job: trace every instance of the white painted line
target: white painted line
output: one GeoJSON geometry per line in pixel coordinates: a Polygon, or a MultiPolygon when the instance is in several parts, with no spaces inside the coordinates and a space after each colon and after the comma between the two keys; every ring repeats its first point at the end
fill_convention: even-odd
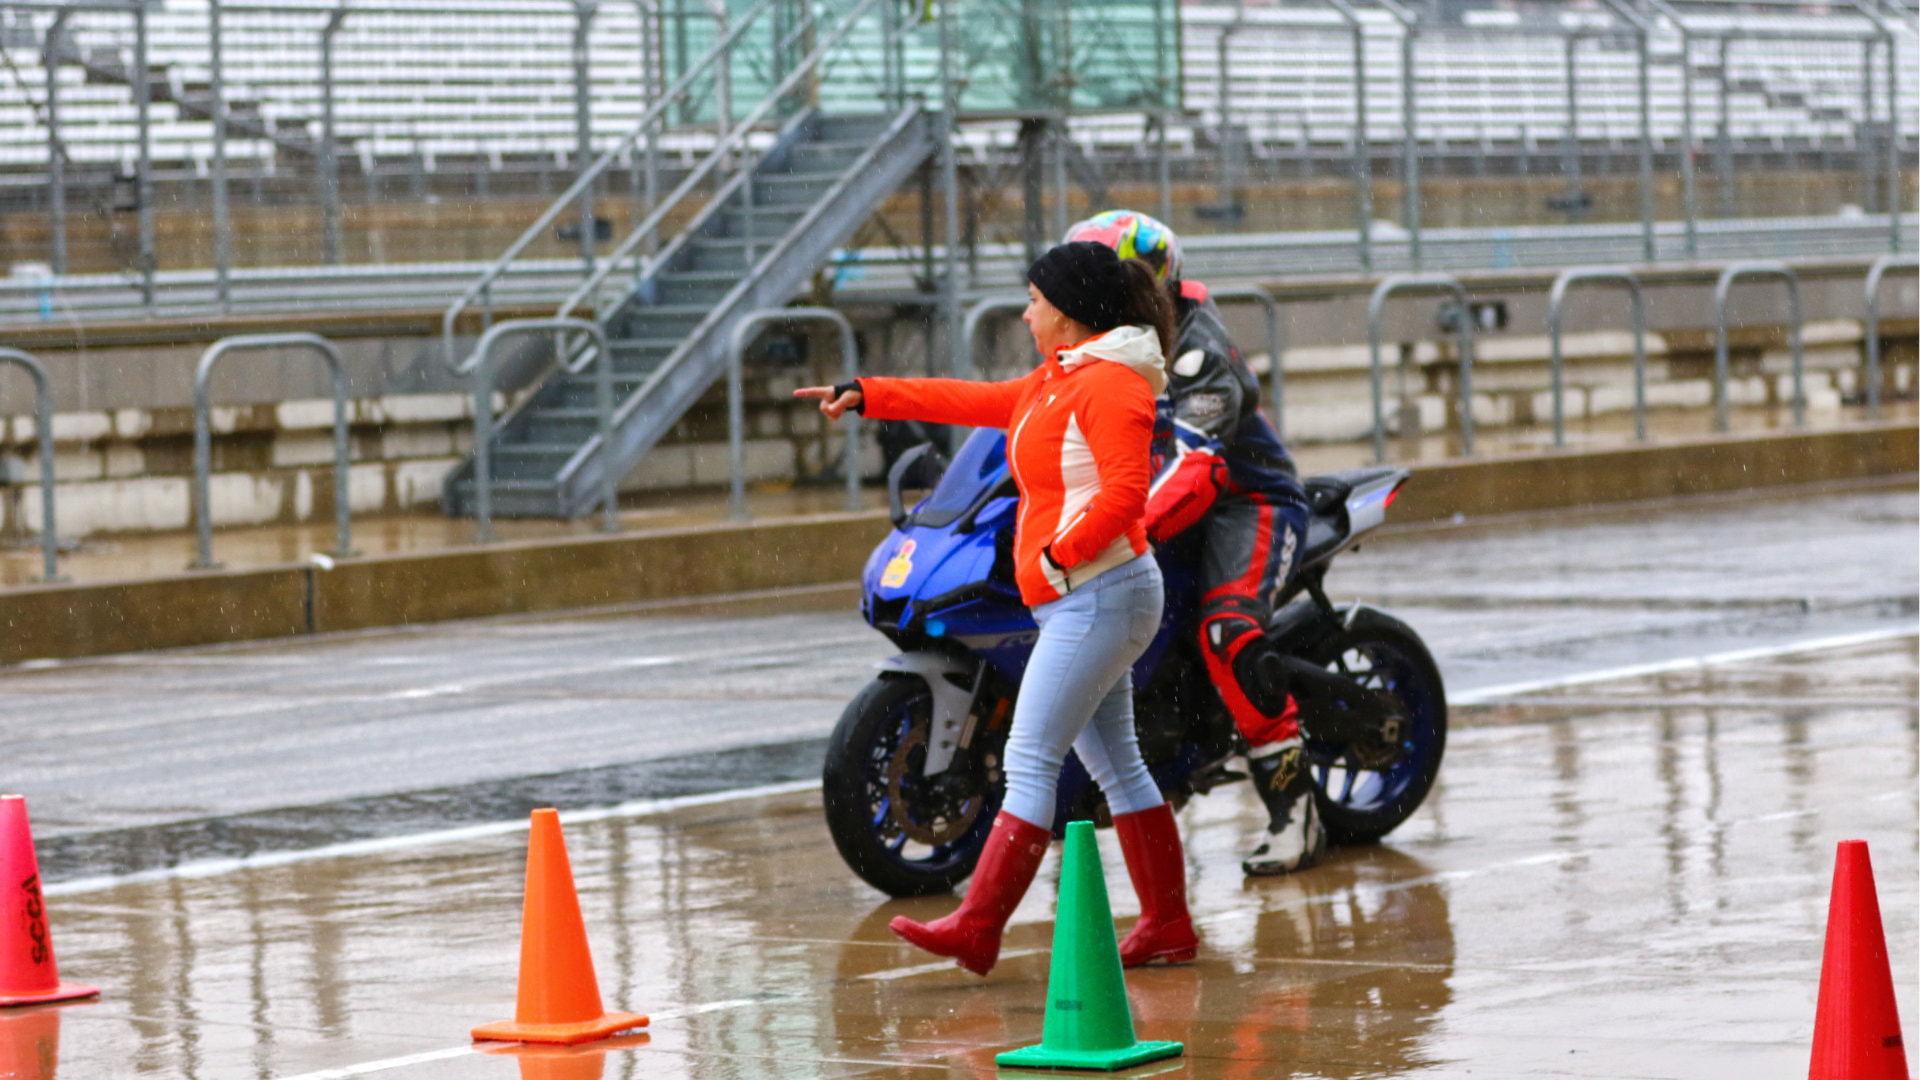
{"type": "Polygon", "coordinates": [[[281,1078],[281,1080],[346,1080],[384,1071],[467,1056],[479,1052],[471,1044],[371,1062],[322,1070],[281,1078]]]}
{"type": "Polygon", "coordinates": [[[373,695],[374,700],[412,700],[468,692],[476,689],[574,676],[597,674],[604,671],[661,666],[677,662],[680,658],[672,656],[645,656],[570,668],[546,669],[470,679],[373,695]]]}
{"type": "MultiPolygon", "coordinates": [[[[528,821],[516,819],[400,836],[351,841],[316,848],[198,861],[177,866],[119,875],[102,875],[46,885],[42,892],[47,895],[71,895],[98,891],[126,885],[177,879],[194,879],[336,858],[376,855],[517,833],[528,829],[528,821]]],[[[664,799],[638,800],[610,807],[560,812],[562,824],[581,824],[614,819],[639,818],[689,808],[818,790],[821,781],[810,779],[664,799]]]]}
{"type": "Polygon", "coordinates": [[[1909,626],[1883,629],[1802,641],[1773,646],[1764,646],[1693,657],[1687,657],[1483,688],[1449,696],[1449,705],[1474,705],[1538,691],[1733,663],[1871,644],[1920,634],[1920,627],[1909,626]]]}
{"type": "MultiPolygon", "coordinates": [[[[344,1080],[436,1061],[447,1060],[481,1052],[477,1044],[465,1045],[284,1077],[278,1080],[344,1080]]],[[[649,1014],[649,1025],[633,1031],[644,1032],[661,1022],[734,1009],[755,1006],[777,1001],[798,1000],[796,995],[779,995],[773,997],[739,998],[659,1011],[649,1014]]]]}

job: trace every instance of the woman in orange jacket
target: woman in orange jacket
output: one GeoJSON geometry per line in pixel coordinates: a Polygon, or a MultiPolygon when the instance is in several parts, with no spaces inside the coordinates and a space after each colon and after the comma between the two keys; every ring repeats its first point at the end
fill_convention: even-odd
{"type": "Polygon", "coordinates": [[[944,379],[864,378],[837,386],[800,389],[795,395],[817,399],[829,419],[853,409],[871,417],[1007,429],[1007,459],[1020,493],[1014,550],[1016,580],[1041,629],[1019,692],[1006,750],[1007,792],[960,909],[929,924],[896,917],[890,929],[906,940],[984,976],[997,960],[1002,929],[1032,881],[1051,837],[1058,775],[1071,746],[1106,796],[1143,915],[1120,947],[1124,964],[1190,961],[1198,948],[1186,904],[1183,858],[1175,819],[1141,758],[1134,730],[1131,667],[1157,633],[1164,603],[1163,584],[1144,532],[1156,397],[1165,385],[1164,363],[1174,332],[1172,309],[1150,268],[1095,242],[1061,244],[1037,259],[1028,272],[1029,304],[1024,315],[1043,362],[1026,376],[996,384],[944,379]]]}

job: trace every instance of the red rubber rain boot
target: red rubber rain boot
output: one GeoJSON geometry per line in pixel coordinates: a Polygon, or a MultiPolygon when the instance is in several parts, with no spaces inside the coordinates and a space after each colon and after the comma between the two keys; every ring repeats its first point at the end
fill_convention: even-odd
{"type": "Polygon", "coordinates": [[[1185,871],[1182,847],[1172,807],[1165,803],[1148,810],[1115,816],[1114,825],[1135,891],[1141,904],[1142,916],[1120,946],[1123,967],[1137,967],[1160,959],[1175,964],[1190,962],[1196,957],[1198,944],[1186,902],[1185,871]]]}
{"type": "Polygon", "coordinates": [[[960,908],[946,917],[924,924],[900,916],[890,921],[890,929],[903,940],[937,955],[954,958],[962,968],[985,977],[997,961],[1003,929],[1036,875],[1052,833],[1003,811],[997,816],[960,908]]]}

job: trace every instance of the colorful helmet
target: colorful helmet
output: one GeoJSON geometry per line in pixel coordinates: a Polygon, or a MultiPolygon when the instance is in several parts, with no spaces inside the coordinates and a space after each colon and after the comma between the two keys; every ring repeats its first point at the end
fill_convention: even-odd
{"type": "Polygon", "coordinates": [[[1085,241],[1097,242],[1112,248],[1123,258],[1139,258],[1153,268],[1160,280],[1180,280],[1183,260],[1179,240],[1170,227],[1149,216],[1132,210],[1110,210],[1080,222],[1067,231],[1062,242],[1085,241]]]}

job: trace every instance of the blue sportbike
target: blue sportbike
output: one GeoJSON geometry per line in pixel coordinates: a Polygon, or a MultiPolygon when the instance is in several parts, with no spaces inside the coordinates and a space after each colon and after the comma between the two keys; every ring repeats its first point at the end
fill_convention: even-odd
{"type": "MultiPolygon", "coordinates": [[[[926,443],[903,454],[888,474],[894,532],[873,551],[863,574],[862,615],[901,650],[848,705],[832,736],[824,768],[824,809],[835,844],[850,869],[895,898],[945,892],[970,875],[1003,796],[1002,756],[1021,676],[1039,632],[1013,581],[1012,546],[1018,496],[1005,459],[1005,433],[982,429],[971,434],[927,496],[909,510],[900,494],[907,475],[937,466],[938,454],[926,443]]],[[[1311,512],[1299,571],[1278,601],[1266,634],[1283,653],[1327,669],[1350,687],[1340,706],[1301,720],[1322,820],[1333,843],[1368,843],[1385,836],[1414,813],[1437,776],[1446,741],[1447,707],[1439,670],[1419,636],[1399,620],[1368,606],[1330,602],[1323,585],[1333,559],[1378,526],[1409,473],[1378,466],[1307,479],[1311,512]]],[[[1134,667],[1136,723],[1141,752],[1162,791],[1175,805],[1245,776],[1228,765],[1246,747],[1210,682],[1195,639],[1199,529],[1191,529],[1157,551],[1168,596],[1160,632],[1134,667]]],[[[1077,759],[1069,755],[1059,785],[1056,830],[1072,820],[1109,821],[1104,800],[1077,759]]]]}

